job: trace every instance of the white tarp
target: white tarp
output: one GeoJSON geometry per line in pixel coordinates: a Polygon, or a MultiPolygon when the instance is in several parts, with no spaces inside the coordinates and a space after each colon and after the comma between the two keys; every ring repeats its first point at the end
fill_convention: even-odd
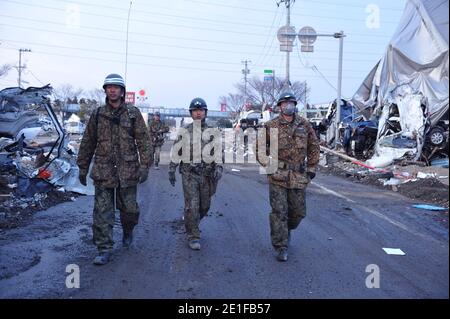
{"type": "Polygon", "coordinates": [[[449,53],[448,49],[449,35],[449,0],[408,0],[398,27],[391,40],[384,55],[368,75],[354,96],[352,100],[356,107],[361,110],[366,110],[363,114],[368,118],[371,113],[379,117],[379,131],[375,151],[374,163],[381,162],[385,164],[391,159],[399,158],[409,152],[417,159],[420,155],[424,141],[424,121],[429,120],[431,125],[435,125],[448,109],[449,103],[449,53]],[[398,115],[402,130],[397,137],[416,139],[417,143],[414,148],[383,147],[386,138],[393,139],[385,134],[389,111],[393,104],[398,106],[398,115]]]}

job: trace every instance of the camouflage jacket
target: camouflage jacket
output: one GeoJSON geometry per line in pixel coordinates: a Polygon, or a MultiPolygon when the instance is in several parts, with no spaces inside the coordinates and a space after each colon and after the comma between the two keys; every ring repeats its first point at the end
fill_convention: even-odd
{"type": "MultiPolygon", "coordinates": [[[[266,154],[269,155],[270,139],[270,128],[278,128],[278,170],[274,173],[268,175],[268,182],[272,183],[288,189],[301,188],[305,188],[310,180],[306,172],[314,172],[319,161],[320,151],[319,143],[314,130],[309,122],[297,114],[292,122],[288,122],[281,116],[278,117],[265,123],[266,135],[266,154]]],[[[268,164],[261,161],[257,156],[258,161],[264,166],[268,164]]]]}
{"type": "Polygon", "coordinates": [[[160,121],[152,121],[149,126],[150,139],[153,146],[162,146],[164,143],[164,133],[167,133],[169,130],[169,128],[164,122],[160,121]]]}
{"type": "MultiPolygon", "coordinates": [[[[180,174],[202,174],[208,176],[214,176],[216,170],[223,170],[221,163],[223,163],[223,151],[220,157],[220,161],[211,160],[203,161],[203,157],[200,155],[204,153],[205,146],[213,140],[211,137],[209,141],[201,140],[201,149],[194,139],[194,122],[185,126],[184,128],[189,135],[189,144],[182,144],[183,137],[178,131],[178,136],[172,148],[171,157],[171,161],[169,165],[169,171],[175,172],[177,166],[180,165],[180,174]],[[174,156],[177,155],[183,157],[185,154],[186,160],[174,161],[174,156]],[[194,158],[194,151],[198,152],[194,158]],[[182,152],[189,151],[189,157],[187,153],[182,152]]],[[[201,132],[198,132],[199,134],[204,132],[207,128],[212,128],[203,122],[197,127],[201,128],[201,132]]],[[[214,155],[214,149],[209,154],[212,158],[214,155]]]]}
{"type": "Polygon", "coordinates": [[[94,185],[104,187],[114,188],[115,187],[128,187],[137,185],[139,181],[139,168],[148,168],[151,166],[149,137],[147,128],[140,112],[136,107],[124,104],[117,109],[113,109],[108,103],[93,112],[89,120],[81,142],[77,162],[81,174],[87,174],[92,157],[94,157],[94,162],[92,171],[90,176],[94,181],[94,185]]]}

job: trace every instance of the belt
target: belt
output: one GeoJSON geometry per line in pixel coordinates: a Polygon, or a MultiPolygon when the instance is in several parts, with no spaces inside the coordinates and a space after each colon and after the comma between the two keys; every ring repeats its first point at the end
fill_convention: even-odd
{"type": "Polygon", "coordinates": [[[305,167],[304,163],[289,163],[282,161],[279,160],[278,163],[278,168],[283,169],[285,169],[295,171],[299,171],[300,173],[304,173],[305,169],[305,167]]]}

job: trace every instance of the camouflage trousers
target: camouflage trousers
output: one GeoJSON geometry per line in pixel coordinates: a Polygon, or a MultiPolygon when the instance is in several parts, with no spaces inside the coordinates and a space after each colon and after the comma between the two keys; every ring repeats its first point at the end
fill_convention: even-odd
{"type": "Polygon", "coordinates": [[[272,210],[270,214],[270,222],[271,240],[272,244],[275,249],[282,248],[287,248],[289,243],[289,231],[297,228],[301,221],[306,215],[305,189],[289,189],[270,183],[269,184],[269,191],[270,203],[272,210]]]}
{"type": "MultiPolygon", "coordinates": [[[[111,250],[114,244],[113,237],[113,228],[115,220],[114,207],[114,188],[95,187],[95,201],[93,215],[93,241],[99,251],[104,251],[111,250]]],[[[137,192],[137,186],[122,188],[118,187],[116,191],[116,206],[120,211],[120,218],[124,234],[130,234],[137,223],[139,218],[139,208],[136,200],[137,192]]]]}
{"type": "Polygon", "coordinates": [[[185,228],[188,240],[196,239],[200,239],[200,232],[199,228],[200,220],[205,216],[206,216],[210,207],[211,197],[213,194],[210,177],[200,174],[186,173],[182,175],[182,182],[185,202],[184,215],[185,228]]]}
{"type": "Polygon", "coordinates": [[[154,165],[157,166],[159,165],[160,159],[161,146],[158,146],[154,145],[153,147],[154,161],[154,165]]]}

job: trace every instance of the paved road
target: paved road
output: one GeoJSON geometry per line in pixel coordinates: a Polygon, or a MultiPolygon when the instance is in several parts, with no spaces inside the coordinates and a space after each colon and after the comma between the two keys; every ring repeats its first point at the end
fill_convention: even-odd
{"type": "Polygon", "coordinates": [[[39,297],[62,298],[448,298],[449,284],[449,266],[448,227],[440,222],[439,213],[412,209],[413,200],[374,187],[353,183],[337,177],[319,174],[307,191],[308,216],[293,234],[288,263],[277,262],[269,240],[269,219],[268,186],[264,176],[259,175],[255,166],[230,165],[226,167],[224,176],[213,199],[210,215],[202,221],[202,251],[192,251],[187,247],[182,220],[183,198],[179,175],[175,189],[167,181],[167,165],[152,171],[149,180],[139,188],[139,201],[142,212],[133,247],[127,251],[120,247],[121,227],[115,227],[116,248],[113,261],[104,267],[95,267],[91,262],[96,250],[91,243],[92,196],[84,196],[36,214],[29,224],[21,228],[0,232],[0,298],[24,298],[39,297]],[[67,264],[77,264],[80,270],[80,289],[66,289],[67,264]],[[380,288],[366,288],[367,265],[376,265],[380,273],[380,288]],[[388,255],[381,248],[401,248],[406,256],[388,255]]]}

